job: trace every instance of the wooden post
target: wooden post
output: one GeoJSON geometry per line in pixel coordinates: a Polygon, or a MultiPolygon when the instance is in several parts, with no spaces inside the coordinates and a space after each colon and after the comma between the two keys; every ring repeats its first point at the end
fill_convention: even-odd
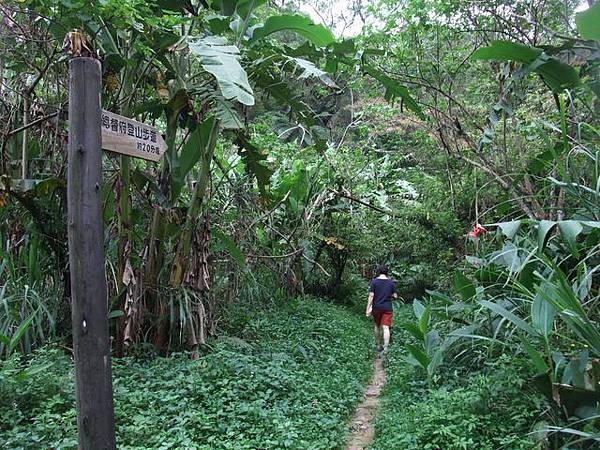
{"type": "Polygon", "coordinates": [[[99,61],[86,57],[78,57],[70,60],[69,99],[69,131],[67,189],[68,213],[68,236],[71,285],[72,317],[76,383],[77,419],[80,450],[116,450],[107,303],[101,198],[101,110],[100,105],[101,67],[99,61]]]}

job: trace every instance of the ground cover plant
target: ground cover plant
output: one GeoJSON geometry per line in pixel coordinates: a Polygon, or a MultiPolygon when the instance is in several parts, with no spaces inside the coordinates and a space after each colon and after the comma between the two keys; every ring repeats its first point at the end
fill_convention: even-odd
{"type": "MultiPolygon", "coordinates": [[[[195,361],[184,354],[174,354],[167,358],[156,358],[142,352],[139,356],[114,360],[114,382],[118,449],[277,449],[286,448],[325,449],[342,448],[346,438],[346,424],[371,374],[371,347],[369,330],[361,318],[352,313],[317,300],[277,304],[277,312],[257,311],[236,337],[223,337],[210,343],[211,350],[195,361]]],[[[38,350],[29,361],[22,361],[17,357],[4,361],[0,369],[0,432],[2,449],[77,448],[72,363],[63,349],[49,346],[38,350]]]]}
{"type": "MultiPolygon", "coordinates": [[[[397,330],[394,335],[394,343],[386,357],[386,372],[388,378],[376,424],[376,438],[371,449],[441,449],[458,450],[475,448],[490,450],[502,448],[519,449],[539,448],[541,440],[534,427],[540,411],[547,407],[547,401],[529,385],[529,379],[533,374],[532,370],[523,369],[523,360],[517,357],[503,357],[492,360],[476,370],[470,370],[460,363],[448,362],[436,373],[433,384],[428,384],[425,370],[418,365],[407,362],[407,352],[402,343],[412,341],[408,332],[397,330]]],[[[413,314],[409,305],[398,312],[406,317],[413,314]]]]}
{"type": "MultiPolygon", "coordinates": [[[[371,0],[0,0],[0,448],[74,448],[76,440],[72,360],[71,286],[82,286],[70,274],[67,209],[69,111],[69,60],[86,55],[101,62],[101,108],[154,127],[167,144],[163,158],[156,163],[106,151],[101,156],[102,180],[95,188],[101,198],[105,261],[107,304],[119,448],[343,448],[349,418],[369,374],[373,356],[364,308],[367,284],[379,264],[387,264],[399,294],[391,348],[384,359],[387,378],[372,448],[593,450],[600,444],[600,121],[600,2],[589,0],[371,0]]],[[[97,417],[109,417],[109,407],[96,408],[97,417]]]]}

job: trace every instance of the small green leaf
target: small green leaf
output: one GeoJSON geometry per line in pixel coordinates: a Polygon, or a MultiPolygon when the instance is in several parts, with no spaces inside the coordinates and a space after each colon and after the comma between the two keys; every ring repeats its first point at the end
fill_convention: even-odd
{"type": "Polygon", "coordinates": [[[445,294],[435,291],[430,290],[426,290],[426,292],[431,298],[432,299],[440,301],[442,304],[447,305],[453,305],[455,302],[455,300],[449,296],[445,294]]]}
{"type": "Polygon", "coordinates": [[[534,328],[543,336],[548,336],[552,330],[552,326],[555,318],[556,311],[553,305],[545,299],[541,291],[547,289],[547,283],[543,282],[538,289],[531,306],[531,317],[534,328]]]}
{"type": "Polygon", "coordinates": [[[428,305],[423,312],[423,313],[419,319],[419,327],[422,333],[426,333],[429,326],[430,316],[430,309],[428,305]]]}
{"type": "Polygon", "coordinates": [[[426,348],[428,354],[432,353],[435,345],[439,340],[440,338],[439,334],[437,330],[430,330],[425,336],[424,342],[425,350],[426,348]]]}
{"type": "Polygon", "coordinates": [[[118,309],[112,311],[108,314],[108,318],[109,320],[124,316],[125,314],[123,310],[118,309]]]}
{"type": "Polygon", "coordinates": [[[8,355],[12,354],[12,353],[19,343],[21,339],[31,325],[34,319],[38,312],[36,309],[25,321],[22,322],[11,337],[6,349],[6,354],[8,355]]]}
{"type": "Polygon", "coordinates": [[[191,134],[182,149],[179,160],[180,164],[180,177],[185,178],[194,165],[198,162],[201,157],[206,150],[207,145],[212,141],[211,136],[216,119],[213,115],[196,126],[195,130],[191,134]]]}
{"type": "Polygon", "coordinates": [[[424,314],[426,309],[424,305],[418,300],[414,298],[413,305],[413,310],[416,317],[420,320],[423,315],[424,314]]]}
{"type": "Polygon", "coordinates": [[[427,370],[430,361],[427,355],[421,350],[411,344],[405,344],[406,349],[415,359],[424,370],[427,370]]]}
{"type": "Polygon", "coordinates": [[[417,102],[412,97],[409,92],[408,88],[397,80],[389,77],[377,69],[367,64],[364,67],[365,72],[382,84],[385,88],[384,99],[392,103],[393,103],[396,98],[400,97],[405,105],[411,110],[417,114],[421,119],[426,120],[426,117],[417,102]]]}
{"type": "Polygon", "coordinates": [[[583,231],[583,226],[579,221],[571,220],[565,221],[559,221],[558,226],[564,241],[571,252],[575,257],[579,256],[576,240],[577,236],[583,231]]]}
{"type": "Polygon", "coordinates": [[[55,363],[51,362],[50,363],[42,364],[37,366],[31,367],[29,367],[24,371],[26,376],[28,377],[45,371],[54,365],[54,364],[55,363]]]}
{"type": "Polygon", "coordinates": [[[402,323],[401,326],[403,328],[407,331],[420,342],[424,341],[424,335],[417,325],[414,323],[402,323]]]}
{"type": "Polygon", "coordinates": [[[504,222],[495,224],[500,228],[502,232],[508,239],[512,239],[517,233],[523,221],[521,220],[515,220],[517,221],[504,222]]]}

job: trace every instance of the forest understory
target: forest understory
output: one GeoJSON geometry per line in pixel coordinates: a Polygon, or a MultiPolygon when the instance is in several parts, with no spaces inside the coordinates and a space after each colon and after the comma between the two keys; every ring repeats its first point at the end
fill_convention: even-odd
{"type": "Polygon", "coordinates": [[[600,448],[600,122],[600,4],[594,1],[328,0],[0,0],[0,449],[213,449],[584,450],[600,448]],[[382,356],[375,350],[372,319],[365,316],[369,284],[381,264],[387,266],[396,289],[391,345],[382,356]]]}

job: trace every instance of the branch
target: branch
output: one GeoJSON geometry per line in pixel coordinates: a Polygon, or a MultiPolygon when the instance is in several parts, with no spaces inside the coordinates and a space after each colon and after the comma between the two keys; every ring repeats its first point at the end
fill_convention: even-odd
{"type": "Polygon", "coordinates": [[[58,52],[58,50],[54,50],[53,52],[47,60],[46,63],[42,69],[38,69],[39,73],[38,75],[31,85],[25,90],[24,94],[27,95],[31,94],[34,90],[37,85],[41,80],[51,65],[53,61],[54,57],[58,52]]]}
{"type": "Polygon", "coordinates": [[[331,274],[326,271],[318,262],[309,258],[303,253],[300,255],[306,260],[315,266],[317,266],[327,277],[331,277],[331,274]]]}
{"type": "Polygon", "coordinates": [[[376,211],[389,215],[394,216],[394,213],[391,211],[387,211],[383,209],[368,203],[343,192],[338,192],[331,188],[327,189],[338,196],[343,197],[352,201],[360,204],[376,211]]]}
{"type": "Polygon", "coordinates": [[[56,112],[46,116],[37,119],[9,132],[5,135],[7,139],[8,138],[36,125],[59,115],[61,111],[60,110],[56,112]]]}
{"type": "Polygon", "coordinates": [[[275,259],[286,258],[294,256],[300,253],[302,253],[302,249],[298,249],[290,253],[282,255],[259,255],[251,254],[245,255],[250,258],[265,259],[275,259]]]}
{"type": "Polygon", "coordinates": [[[289,196],[291,191],[288,191],[282,199],[270,210],[258,218],[253,221],[244,231],[241,237],[243,238],[249,231],[252,228],[259,222],[260,222],[271,215],[275,210],[279,208],[280,205],[286,202],[289,196]]]}
{"type": "Polygon", "coordinates": [[[506,191],[511,194],[514,200],[518,203],[522,210],[531,219],[537,219],[535,214],[524,201],[523,198],[518,195],[514,188],[512,184],[505,180],[498,174],[493,170],[483,164],[469,158],[461,154],[456,153],[458,154],[454,154],[456,157],[478,168],[492,176],[497,183],[506,191]]]}

